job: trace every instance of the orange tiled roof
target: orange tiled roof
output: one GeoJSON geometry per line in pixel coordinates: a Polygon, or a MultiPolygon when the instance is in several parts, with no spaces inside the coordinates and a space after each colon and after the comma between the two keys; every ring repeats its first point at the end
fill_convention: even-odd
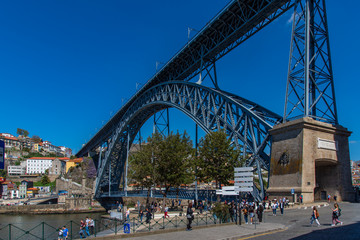
{"type": "Polygon", "coordinates": [[[19,140],[15,137],[4,137],[6,136],[2,137],[5,139],[18,141],[19,140]]]}
{"type": "Polygon", "coordinates": [[[33,158],[28,158],[32,160],[38,160],[36,159],[43,160],[53,160],[57,159],[62,160],[69,160],[69,158],[65,157],[31,157],[33,158]]]}
{"type": "Polygon", "coordinates": [[[72,159],[67,162],[81,163],[83,160],[83,158],[74,158],[76,159],[72,159]]]}

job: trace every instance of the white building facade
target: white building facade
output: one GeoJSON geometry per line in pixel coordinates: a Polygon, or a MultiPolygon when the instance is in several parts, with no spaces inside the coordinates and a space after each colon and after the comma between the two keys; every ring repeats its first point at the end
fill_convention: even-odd
{"type": "Polygon", "coordinates": [[[51,159],[42,159],[30,158],[32,159],[27,159],[26,163],[26,173],[29,174],[44,174],[46,170],[52,167],[52,164],[53,160],[51,159]]]}

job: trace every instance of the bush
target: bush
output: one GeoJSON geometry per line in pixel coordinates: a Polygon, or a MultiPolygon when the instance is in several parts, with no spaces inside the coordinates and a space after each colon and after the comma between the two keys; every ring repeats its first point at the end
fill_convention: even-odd
{"type": "Polygon", "coordinates": [[[230,217],[229,208],[229,206],[222,203],[216,202],[214,208],[212,208],[212,213],[216,215],[218,219],[224,223],[227,222],[230,217]]]}

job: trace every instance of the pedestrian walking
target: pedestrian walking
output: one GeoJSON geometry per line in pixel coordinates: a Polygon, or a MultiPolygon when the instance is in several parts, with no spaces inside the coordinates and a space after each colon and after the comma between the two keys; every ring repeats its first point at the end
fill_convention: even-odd
{"type": "Polygon", "coordinates": [[[146,223],[149,224],[151,220],[152,215],[151,210],[147,209],[146,210],[146,223]]]}
{"type": "Polygon", "coordinates": [[[60,227],[58,231],[59,231],[58,234],[58,240],[62,240],[63,238],[63,228],[60,227]]]}
{"type": "Polygon", "coordinates": [[[126,221],[129,222],[130,222],[130,211],[131,210],[127,209],[126,214],[126,221]]]}
{"type": "Polygon", "coordinates": [[[64,227],[63,225],[62,233],[63,231],[63,238],[61,238],[65,240],[68,239],[68,230],[65,225],[64,227]]]}
{"type": "Polygon", "coordinates": [[[274,216],[276,216],[276,211],[278,207],[278,204],[276,200],[272,205],[273,215],[274,216]]]}
{"type": "Polygon", "coordinates": [[[94,234],[94,230],[95,224],[93,219],[91,218],[89,218],[89,227],[90,235],[93,235],[94,234]]]}
{"type": "Polygon", "coordinates": [[[90,236],[89,228],[89,224],[90,220],[87,216],[85,222],[85,231],[88,236],[90,236]]]}
{"type": "Polygon", "coordinates": [[[285,204],[283,200],[280,199],[280,203],[279,206],[282,216],[284,212],[284,210],[285,204]]]}
{"type": "MultiPolygon", "coordinates": [[[[248,224],[248,215],[249,211],[248,213],[248,208],[247,204],[245,204],[243,209],[242,209],[244,217],[245,224],[248,224]]],[[[241,222],[241,219],[240,220],[241,222]]]]}
{"type": "Polygon", "coordinates": [[[165,204],[164,213],[164,218],[169,217],[168,212],[168,208],[165,204]]]}
{"type": "Polygon", "coordinates": [[[310,225],[312,225],[314,221],[317,223],[318,227],[320,226],[319,217],[319,213],[316,207],[314,206],[312,209],[312,214],[310,220],[310,225]]]}
{"type": "Polygon", "coordinates": [[[144,214],[142,210],[140,210],[139,213],[140,222],[142,222],[143,216],[144,214]]]}
{"type": "Polygon", "coordinates": [[[260,222],[262,222],[262,220],[264,208],[261,202],[259,205],[259,206],[256,211],[259,221],[260,222]]]}
{"type": "Polygon", "coordinates": [[[332,209],[332,225],[330,226],[334,226],[338,224],[339,222],[342,226],[343,222],[339,221],[339,219],[338,219],[341,215],[341,209],[340,209],[338,204],[336,202],[334,205],[334,209],[332,209]]]}
{"type": "Polygon", "coordinates": [[[250,218],[250,224],[253,224],[254,212],[255,212],[254,208],[253,203],[251,203],[248,209],[250,218]]]}
{"type": "Polygon", "coordinates": [[[190,202],[187,209],[187,215],[186,215],[188,222],[187,227],[187,231],[191,231],[192,229],[191,225],[192,221],[194,218],[193,209],[192,211],[192,206],[193,206],[191,202],[190,202]]]}
{"type": "Polygon", "coordinates": [[[334,196],[334,200],[336,203],[337,199],[337,196],[335,194],[334,196]]]}
{"type": "Polygon", "coordinates": [[[80,229],[79,234],[81,239],[86,238],[85,230],[86,224],[82,219],[80,222],[80,229]]]}
{"type": "Polygon", "coordinates": [[[330,204],[331,197],[330,193],[329,195],[328,193],[328,201],[330,204]]]}

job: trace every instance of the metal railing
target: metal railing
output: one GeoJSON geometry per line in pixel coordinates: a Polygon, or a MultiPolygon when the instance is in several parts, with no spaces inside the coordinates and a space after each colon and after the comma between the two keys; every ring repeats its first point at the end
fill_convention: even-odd
{"type": "MultiPolygon", "coordinates": [[[[69,221],[60,226],[65,226],[68,230],[68,239],[80,239],[80,232],[87,236],[92,234],[94,237],[140,232],[146,232],[164,229],[184,228],[184,231],[188,223],[186,216],[187,215],[181,214],[182,215],[164,218],[165,217],[157,218],[151,218],[148,222],[145,217],[141,220],[139,217],[121,221],[117,219],[110,219],[94,220],[94,228],[88,228],[81,230],[79,221],[69,221]]],[[[34,240],[38,239],[43,240],[56,240],[59,236],[59,226],[53,226],[45,222],[36,224],[26,223],[28,224],[15,223],[3,225],[0,225],[0,240],[34,240]]],[[[237,216],[235,215],[231,218],[224,219],[223,217],[218,217],[208,212],[203,214],[195,214],[191,226],[202,226],[232,222],[236,222],[237,216]]]]}

